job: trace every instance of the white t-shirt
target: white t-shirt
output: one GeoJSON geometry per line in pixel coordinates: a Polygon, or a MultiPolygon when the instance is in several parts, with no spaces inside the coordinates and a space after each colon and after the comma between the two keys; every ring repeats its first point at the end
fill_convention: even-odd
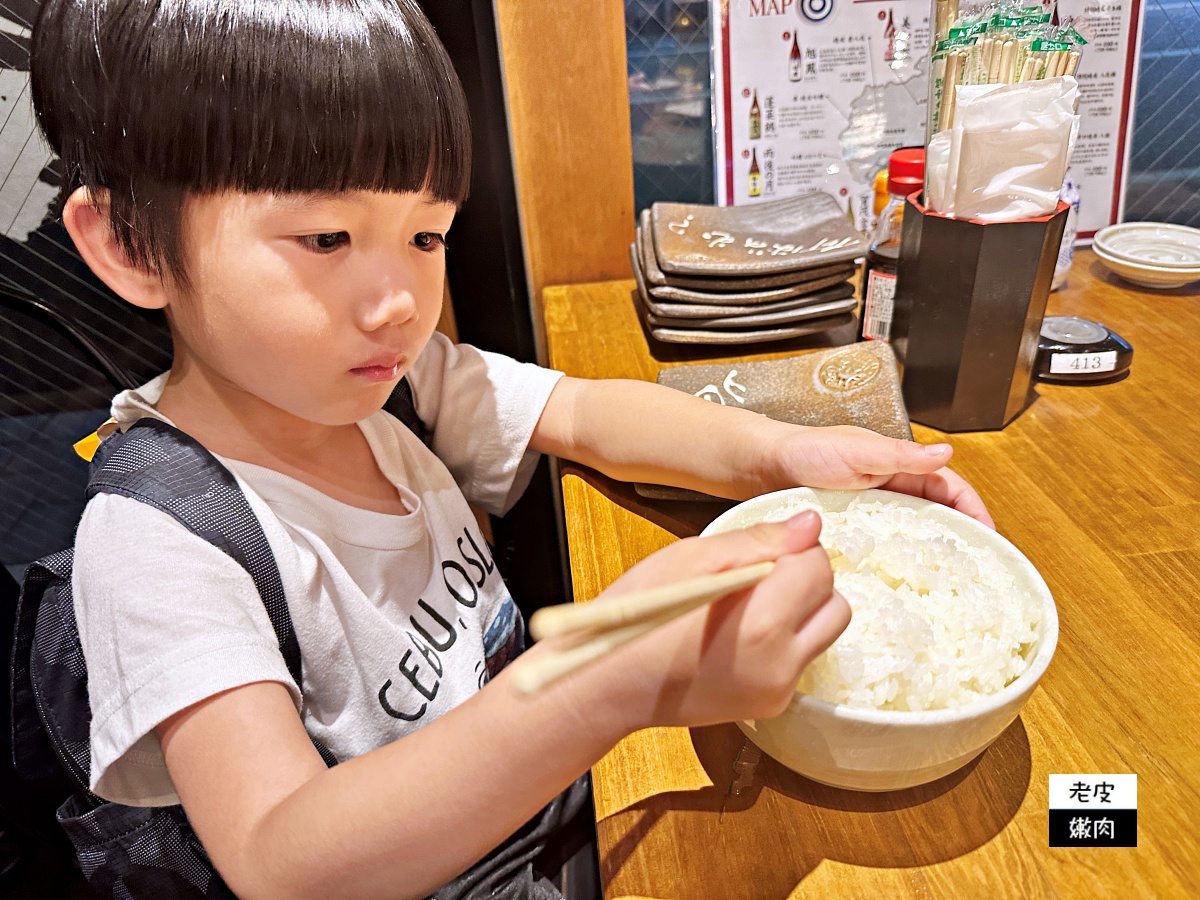
{"type": "MultiPolygon", "coordinates": [[[[88,669],[91,710],[91,787],[99,796],[128,805],[178,804],[154,729],[167,717],[215,693],[253,682],[275,680],[289,687],[308,731],[342,761],[390,742],[435,719],[474,693],[488,678],[488,658],[510,635],[519,618],[467,501],[494,513],[504,513],[526,487],[536,460],[527,442],[560,373],[452,343],[436,333],[409,375],[419,415],[432,432],[432,451],[395,418],[381,411],[359,423],[382,471],[395,485],[410,512],[399,517],[351,507],[274,470],[224,458],[262,525],[279,570],[303,661],[302,691],[290,677],[252,577],[232,558],[154,507],[120,495],[101,494],[89,501],[77,532],[73,582],[75,611],[88,669]]],[[[115,398],[112,413],[123,428],[154,412],[166,375],[115,398]]]]}

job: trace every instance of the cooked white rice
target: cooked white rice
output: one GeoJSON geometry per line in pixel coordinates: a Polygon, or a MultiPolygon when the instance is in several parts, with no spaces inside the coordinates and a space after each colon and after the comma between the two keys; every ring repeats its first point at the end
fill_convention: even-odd
{"type": "MultiPolygon", "coordinates": [[[[1041,612],[1037,601],[1016,585],[1014,578],[992,550],[971,545],[937,521],[898,504],[854,500],[845,512],[823,512],[821,542],[830,556],[836,588],[853,608],[852,621],[842,636],[807,668],[797,689],[825,700],[859,708],[894,710],[929,710],[961,706],[999,691],[1028,667],[1027,655],[1036,639],[1041,612]]],[[[780,521],[816,505],[793,497],[786,506],[768,515],[768,521],[780,521]]]]}

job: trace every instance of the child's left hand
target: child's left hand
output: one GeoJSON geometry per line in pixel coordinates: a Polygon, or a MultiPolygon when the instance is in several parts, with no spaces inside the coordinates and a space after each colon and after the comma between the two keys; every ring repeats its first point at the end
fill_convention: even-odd
{"type": "Polygon", "coordinates": [[[820,488],[841,489],[879,488],[920,497],[951,507],[994,529],[994,523],[978,493],[960,476],[945,466],[953,452],[948,444],[925,445],[890,438],[850,425],[818,428],[790,428],[768,444],[768,453],[760,472],[769,473],[767,491],[798,485],[820,488]]]}
{"type": "Polygon", "coordinates": [[[565,377],[558,382],[530,439],[530,448],[591,466],[618,480],[679,486],[737,500],[796,486],[836,489],[880,488],[921,497],[953,508],[992,528],[996,527],[979,496],[963,478],[945,467],[953,452],[948,444],[923,445],[891,438],[854,426],[806,427],[782,422],[748,410],[721,405],[655,384],[628,380],[594,380],[565,377]]]}

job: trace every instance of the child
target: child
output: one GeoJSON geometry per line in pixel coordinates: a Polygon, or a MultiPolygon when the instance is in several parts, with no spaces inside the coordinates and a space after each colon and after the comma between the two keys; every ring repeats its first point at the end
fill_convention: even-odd
{"type": "Polygon", "coordinates": [[[32,71],[37,116],[76,185],[64,205],[64,222],[88,266],[120,296],[137,306],[166,309],[175,347],[171,371],[112,403],[120,427],[154,416],[194,437],[234,473],[272,547],[303,656],[302,685],[291,679],[253,582],[237,563],[157,509],[122,496],[99,494],[88,503],[76,540],[75,607],[89,672],[93,790],[130,806],[181,803],[213,863],[232,890],[242,897],[418,897],[453,882],[529,821],[624,735],[648,725],[694,725],[774,714],[785,705],[803,667],[844,629],[850,611],[835,593],[814,514],[721,537],[681,541],[641,563],[606,591],[607,595],[763,560],[777,560],[775,572],[754,589],[679,619],[529,698],[515,693],[503,654],[488,656],[496,629],[517,633],[514,610],[466,502],[501,514],[522,491],[539,452],[577,460],[619,478],[656,481],[738,498],[793,485],[888,488],[926,495],[989,522],[978,496],[945,466],[951,450],[890,440],[858,429],[802,429],[640,382],[587,382],[452,343],[434,332],[442,295],[446,233],[467,192],[470,142],[464,98],[444,50],[412,0],[45,0],[34,33],[32,71]],[[380,408],[405,374],[431,436],[429,448],[380,408]],[[340,761],[327,768],[310,736],[340,761]]]}

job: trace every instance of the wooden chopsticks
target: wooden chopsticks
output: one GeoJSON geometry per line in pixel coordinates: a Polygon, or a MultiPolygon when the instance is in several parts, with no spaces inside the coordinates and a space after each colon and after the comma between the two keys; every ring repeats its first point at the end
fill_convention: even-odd
{"type": "Polygon", "coordinates": [[[530,693],[681,615],[735,592],[752,586],[766,577],[775,565],[768,561],[686,580],[609,599],[604,599],[581,604],[566,604],[544,608],[534,613],[530,620],[530,632],[537,641],[554,637],[577,638],[576,642],[528,664],[514,673],[517,689],[523,693],[530,693]]]}

